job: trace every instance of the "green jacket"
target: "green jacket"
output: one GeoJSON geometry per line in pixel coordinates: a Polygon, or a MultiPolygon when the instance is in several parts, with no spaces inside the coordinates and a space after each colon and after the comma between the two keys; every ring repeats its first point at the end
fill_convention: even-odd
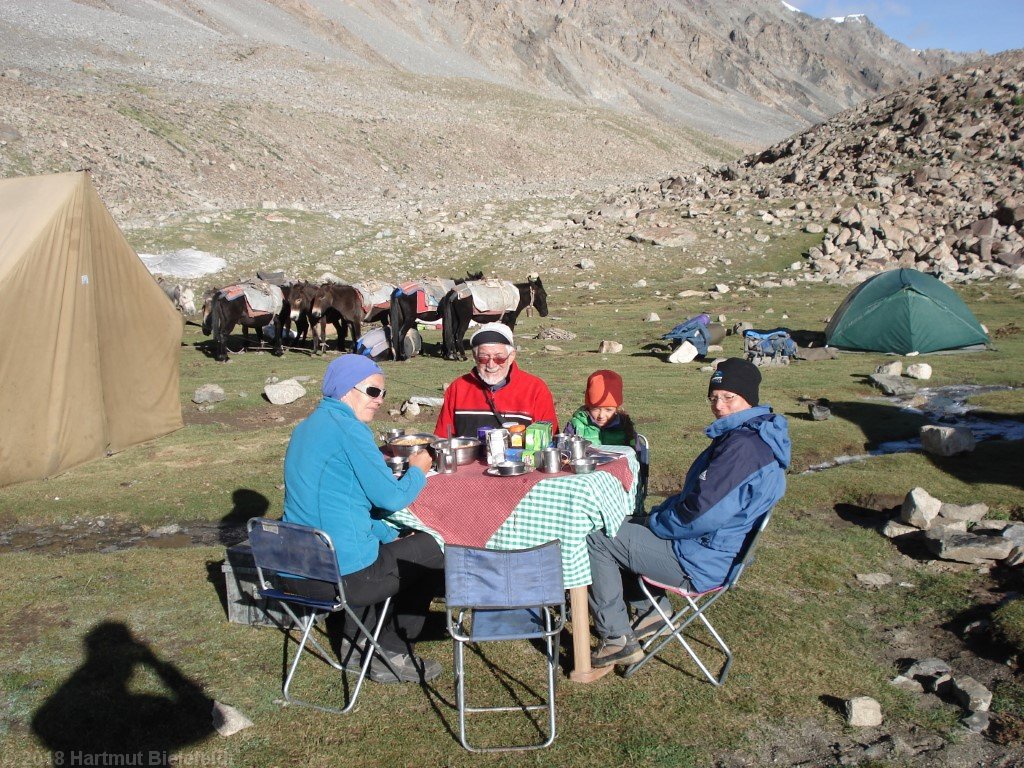
{"type": "Polygon", "coordinates": [[[565,428],[566,434],[576,434],[591,442],[594,446],[603,445],[631,445],[636,433],[627,415],[618,413],[603,429],[593,423],[586,408],[581,406],[572,416],[565,428]]]}

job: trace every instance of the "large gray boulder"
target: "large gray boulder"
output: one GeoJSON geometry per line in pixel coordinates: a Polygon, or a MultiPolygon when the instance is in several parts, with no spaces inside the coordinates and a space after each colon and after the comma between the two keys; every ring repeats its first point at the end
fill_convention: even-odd
{"type": "Polygon", "coordinates": [[[288,404],[306,395],[306,390],[299,382],[294,379],[286,379],[286,380],[265,385],[264,390],[264,394],[271,403],[277,405],[281,405],[288,404]]]}
{"type": "Polygon", "coordinates": [[[216,384],[209,383],[203,385],[195,390],[192,399],[193,403],[200,404],[214,403],[224,401],[226,397],[224,389],[216,384]]]}
{"type": "Polygon", "coordinates": [[[882,534],[891,539],[907,537],[916,538],[923,535],[923,531],[915,526],[908,525],[892,520],[888,520],[882,530],[882,534]]]}
{"type": "Polygon", "coordinates": [[[925,540],[930,551],[941,559],[972,564],[985,565],[1007,558],[1014,549],[1014,542],[1006,538],[995,536],[981,536],[970,533],[963,533],[952,531],[944,527],[928,530],[925,540]]]}
{"type": "Polygon", "coordinates": [[[878,701],[870,697],[864,696],[859,696],[845,701],[845,711],[848,725],[855,727],[875,727],[881,725],[882,721],[881,707],[878,701]]]}
{"type": "Polygon", "coordinates": [[[922,684],[927,691],[934,691],[952,677],[950,665],[942,659],[932,657],[913,661],[903,672],[904,677],[916,680],[922,684]]]}
{"type": "Polygon", "coordinates": [[[215,700],[212,705],[211,715],[212,725],[222,737],[228,737],[238,732],[254,725],[249,718],[236,708],[215,700]]]}
{"type": "Polygon", "coordinates": [[[970,712],[989,711],[993,696],[991,691],[971,676],[955,676],[949,684],[949,689],[952,696],[960,705],[970,712]]]}
{"type": "Polygon", "coordinates": [[[931,378],[932,374],[932,369],[930,365],[926,363],[916,363],[910,365],[906,368],[905,375],[911,378],[921,380],[927,380],[931,378]]]}
{"type": "Polygon", "coordinates": [[[886,395],[897,396],[916,393],[917,388],[913,383],[898,376],[887,375],[878,373],[874,373],[869,376],[869,380],[872,385],[882,390],[886,395]]]}
{"type": "Polygon", "coordinates": [[[893,376],[897,377],[902,375],[902,362],[897,360],[880,365],[876,368],[875,373],[885,376],[893,376]]]}
{"type": "Polygon", "coordinates": [[[965,427],[957,427],[933,425],[927,425],[921,428],[920,435],[923,450],[930,454],[948,457],[959,453],[973,451],[976,446],[976,441],[971,430],[965,427]]]}
{"type": "Polygon", "coordinates": [[[932,527],[933,522],[939,514],[942,505],[941,501],[933,497],[924,489],[919,486],[907,493],[902,505],[900,513],[900,521],[922,530],[927,530],[932,527]]]}
{"type": "Polygon", "coordinates": [[[985,503],[977,503],[966,506],[962,506],[943,502],[939,510],[939,517],[951,521],[962,521],[972,523],[976,523],[983,519],[990,509],[985,503]]]}

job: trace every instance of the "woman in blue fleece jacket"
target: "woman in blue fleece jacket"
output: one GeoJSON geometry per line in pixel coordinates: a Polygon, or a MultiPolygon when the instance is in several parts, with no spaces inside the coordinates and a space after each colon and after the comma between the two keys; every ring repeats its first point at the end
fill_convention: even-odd
{"type": "Polygon", "coordinates": [[[697,457],[687,474],[681,491],[653,509],[645,525],[642,521],[625,522],[613,539],[598,531],[587,536],[593,579],[589,604],[601,642],[592,659],[594,666],[635,663],[644,657],[637,639],[655,630],[661,621],[657,614],[641,616],[636,626],[631,626],[623,592],[622,568],[633,574],[642,573],[662,583],[700,592],[722,585],[749,534],[785,492],[785,470],[791,461],[787,419],[758,404],[759,371],[752,363],[732,357],[719,364],[709,384],[708,399],[716,420],[705,430],[713,443],[697,457]]]}
{"type": "MultiPolygon", "coordinates": [[[[327,368],[322,385],[324,396],[315,411],[294,429],[285,457],[284,521],[315,527],[328,533],[334,543],[347,599],[354,606],[367,606],[367,620],[372,622],[377,613],[374,607],[393,595],[397,622],[386,616],[378,641],[397,670],[399,678],[375,658],[370,670],[371,679],[381,682],[429,680],[441,671],[438,663],[414,656],[411,644],[423,627],[431,598],[440,592],[443,576],[443,553],[429,534],[416,533],[398,538],[395,530],[380,520],[381,515],[408,506],[422,489],[432,460],[426,450],[412,454],[408,471],[399,480],[394,477],[377,446],[369,425],[385,397],[383,372],[370,358],[348,353],[335,359],[327,368]]],[[[347,666],[359,664],[352,647],[358,636],[344,631],[343,614],[334,614],[331,630],[342,632],[342,660],[347,666]]],[[[311,596],[325,586],[314,581],[299,585],[293,579],[290,587],[311,596]]]]}

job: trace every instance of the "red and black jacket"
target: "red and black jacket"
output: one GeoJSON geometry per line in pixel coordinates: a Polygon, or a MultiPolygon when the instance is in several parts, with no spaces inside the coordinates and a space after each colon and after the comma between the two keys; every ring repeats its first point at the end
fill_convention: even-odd
{"type": "Polygon", "coordinates": [[[492,387],[481,380],[475,368],[450,384],[445,393],[444,402],[435,427],[435,434],[446,437],[450,427],[452,435],[476,437],[478,428],[483,426],[498,427],[507,421],[528,425],[536,421],[551,421],[553,432],[559,430],[552,394],[543,380],[523,371],[513,362],[505,383],[492,387]]]}

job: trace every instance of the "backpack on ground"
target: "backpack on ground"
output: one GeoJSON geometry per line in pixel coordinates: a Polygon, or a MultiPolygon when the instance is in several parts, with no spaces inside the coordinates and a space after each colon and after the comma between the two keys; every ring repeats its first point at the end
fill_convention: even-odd
{"type": "Polygon", "coordinates": [[[700,314],[683,322],[661,337],[663,338],[677,341],[680,345],[684,342],[689,342],[694,346],[701,357],[705,356],[710,342],[710,333],[708,327],[711,318],[706,314],[700,314]]]}
{"type": "MultiPolygon", "coordinates": [[[[359,338],[356,343],[355,352],[368,357],[377,362],[388,359],[390,355],[390,328],[376,327],[359,338]]],[[[416,356],[422,351],[422,337],[417,329],[411,328],[406,336],[404,345],[405,357],[410,358],[416,356]]]]}
{"type": "Polygon", "coordinates": [[[786,328],[777,328],[770,330],[764,330],[748,329],[743,332],[744,342],[744,352],[747,359],[757,365],[787,365],[797,353],[797,345],[786,328]]]}

